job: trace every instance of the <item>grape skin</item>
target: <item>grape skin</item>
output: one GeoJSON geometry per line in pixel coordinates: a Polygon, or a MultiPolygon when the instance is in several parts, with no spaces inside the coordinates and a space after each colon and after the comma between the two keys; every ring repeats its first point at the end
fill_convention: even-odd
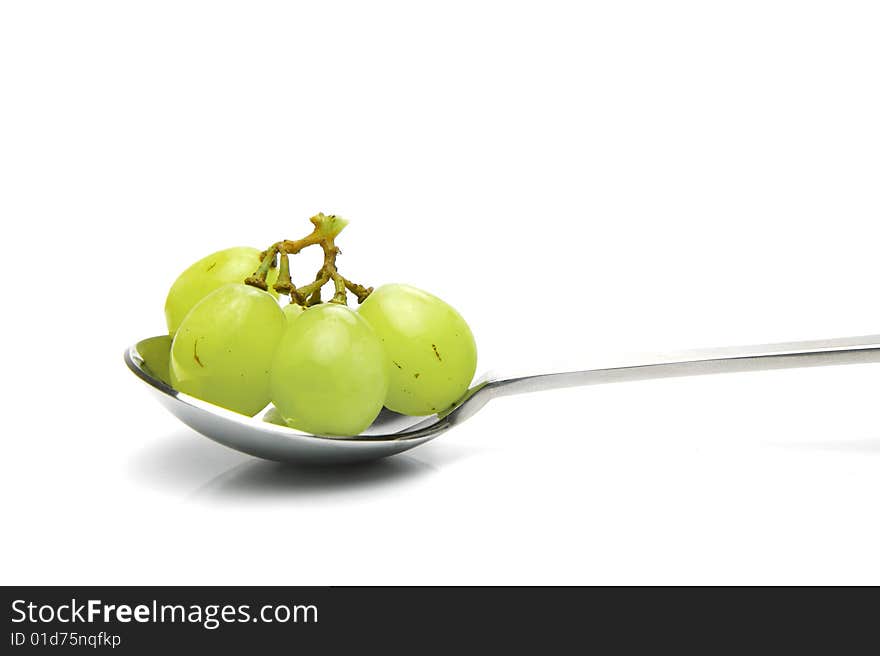
{"type": "Polygon", "coordinates": [[[268,405],[270,398],[269,388],[270,370],[275,349],[287,325],[287,321],[275,298],[263,291],[243,284],[231,283],[214,290],[195,305],[180,325],[171,345],[170,376],[173,387],[177,390],[251,417],[268,405]]]}
{"type": "MultiPolygon", "coordinates": [[[[171,287],[167,296],[165,306],[166,321],[169,333],[173,335],[190,310],[205,296],[223,285],[231,283],[242,283],[247,277],[255,272],[260,264],[260,250],[250,247],[233,247],[216,252],[197,261],[180,274],[171,287]]],[[[270,287],[277,275],[277,269],[271,269],[267,278],[270,287]]]]}
{"type": "Polygon", "coordinates": [[[468,325],[456,310],[437,297],[411,286],[399,284],[389,284],[377,288],[360,306],[358,313],[367,320],[380,339],[387,353],[390,375],[388,394],[385,404],[390,410],[409,415],[428,415],[445,410],[457,401],[467,390],[475,374],[477,355],[475,341],[468,325]]]}
{"type": "Polygon", "coordinates": [[[301,306],[295,303],[291,303],[282,307],[283,312],[289,325],[296,319],[301,316],[305,309],[301,306]]]}
{"type": "Polygon", "coordinates": [[[272,367],[270,387],[272,401],[282,416],[292,427],[312,433],[333,436],[358,435],[371,424],[381,409],[386,396],[388,381],[387,358],[379,340],[365,320],[350,308],[337,304],[327,303],[308,308],[288,326],[277,349],[272,367]]]}

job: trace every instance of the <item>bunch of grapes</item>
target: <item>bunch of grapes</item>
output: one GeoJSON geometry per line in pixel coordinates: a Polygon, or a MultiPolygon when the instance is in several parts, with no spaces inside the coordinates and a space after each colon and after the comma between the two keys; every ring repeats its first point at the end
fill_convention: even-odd
{"type": "Polygon", "coordinates": [[[465,394],[476,369],[476,344],[468,325],[455,309],[431,294],[404,284],[387,284],[375,290],[350,281],[337,271],[335,240],[347,222],[339,217],[319,214],[311,218],[314,230],[303,239],[279,241],[264,251],[247,247],[228,248],[199,260],[183,272],[171,286],[164,310],[172,339],[169,377],[176,390],[251,417],[271,404],[291,427],[317,434],[343,436],[359,434],[373,422],[383,406],[407,415],[429,415],[448,409],[465,394]],[[290,258],[311,245],[323,248],[324,260],[313,282],[297,288],[291,277],[290,258]],[[335,293],[328,302],[321,301],[323,286],[332,285],[335,293]],[[349,292],[357,298],[357,311],[347,306],[349,292]],[[289,297],[290,304],[280,305],[280,297],[289,297]]]}

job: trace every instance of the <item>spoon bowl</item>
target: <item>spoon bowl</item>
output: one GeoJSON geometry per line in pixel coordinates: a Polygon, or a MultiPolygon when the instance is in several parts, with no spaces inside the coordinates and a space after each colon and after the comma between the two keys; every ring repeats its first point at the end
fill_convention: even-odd
{"type": "Polygon", "coordinates": [[[384,410],[367,430],[357,436],[333,437],[304,433],[286,426],[272,408],[257,417],[248,417],[195,398],[174,389],[167,377],[171,339],[166,335],[144,339],[125,350],[124,360],[131,371],[147,384],[161,404],[184,423],[203,435],[225,446],[263,459],[300,464],[341,464],[362,462],[395,455],[424,444],[472,416],[493,398],[506,395],[597,384],[698,375],[819,366],[880,362],[880,335],[861,337],[689,351],[662,355],[635,361],[569,371],[506,376],[490,375],[475,383],[458,402],[443,412],[425,417],[412,417],[384,410]]]}
{"type": "Polygon", "coordinates": [[[225,446],[261,458],[282,462],[305,464],[342,464],[362,462],[398,454],[425,443],[444,432],[464,417],[457,413],[461,405],[441,416],[417,417],[403,415],[384,409],[369,428],[358,436],[334,437],[309,434],[288,427],[272,407],[255,417],[249,417],[220,407],[175,390],[170,383],[167,373],[171,339],[167,336],[157,336],[140,341],[126,350],[124,360],[131,371],[149,386],[155,397],[164,407],[186,425],[203,435],[225,446]]]}

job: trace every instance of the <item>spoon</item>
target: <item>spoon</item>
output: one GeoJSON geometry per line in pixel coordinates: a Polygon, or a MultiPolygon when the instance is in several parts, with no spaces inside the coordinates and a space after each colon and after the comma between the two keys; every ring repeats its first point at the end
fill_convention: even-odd
{"type": "Polygon", "coordinates": [[[124,354],[125,363],[138,377],[149,385],[160,402],[181,421],[203,435],[230,448],[264,459],[299,464],[338,464],[368,461],[397,454],[421,445],[471,417],[491,400],[501,396],[589,385],[699,375],[820,366],[880,362],[880,335],[860,337],[686,351],[629,363],[625,362],[582,370],[501,377],[488,375],[472,386],[459,401],[446,411],[427,417],[411,417],[384,410],[364,433],[348,437],[329,437],[303,433],[287,427],[273,409],[253,418],[224,409],[172,389],[167,376],[171,339],[168,335],[146,339],[130,347],[124,354]]]}

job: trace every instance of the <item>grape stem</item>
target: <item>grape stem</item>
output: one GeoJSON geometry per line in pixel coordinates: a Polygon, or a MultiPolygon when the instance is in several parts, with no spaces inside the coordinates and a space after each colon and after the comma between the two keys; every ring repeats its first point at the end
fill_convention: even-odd
{"type": "Polygon", "coordinates": [[[321,289],[332,280],[335,293],[329,302],[347,305],[347,292],[354,294],[360,305],[374,289],[353,282],[339,274],[336,265],[336,258],[342,252],[335,244],[335,239],[347,224],[346,220],[334,215],[318,214],[309,218],[314,227],[311,233],[301,239],[278,241],[261,254],[261,263],[258,269],[243,282],[263,290],[268,290],[267,276],[270,269],[276,265],[276,259],[280,261],[277,281],[273,285],[273,289],[280,294],[289,295],[292,302],[307,307],[321,303],[321,289]],[[314,245],[320,245],[324,254],[322,266],[318,271],[313,282],[298,288],[293,283],[290,270],[289,256],[297,254],[304,249],[314,245]]]}

